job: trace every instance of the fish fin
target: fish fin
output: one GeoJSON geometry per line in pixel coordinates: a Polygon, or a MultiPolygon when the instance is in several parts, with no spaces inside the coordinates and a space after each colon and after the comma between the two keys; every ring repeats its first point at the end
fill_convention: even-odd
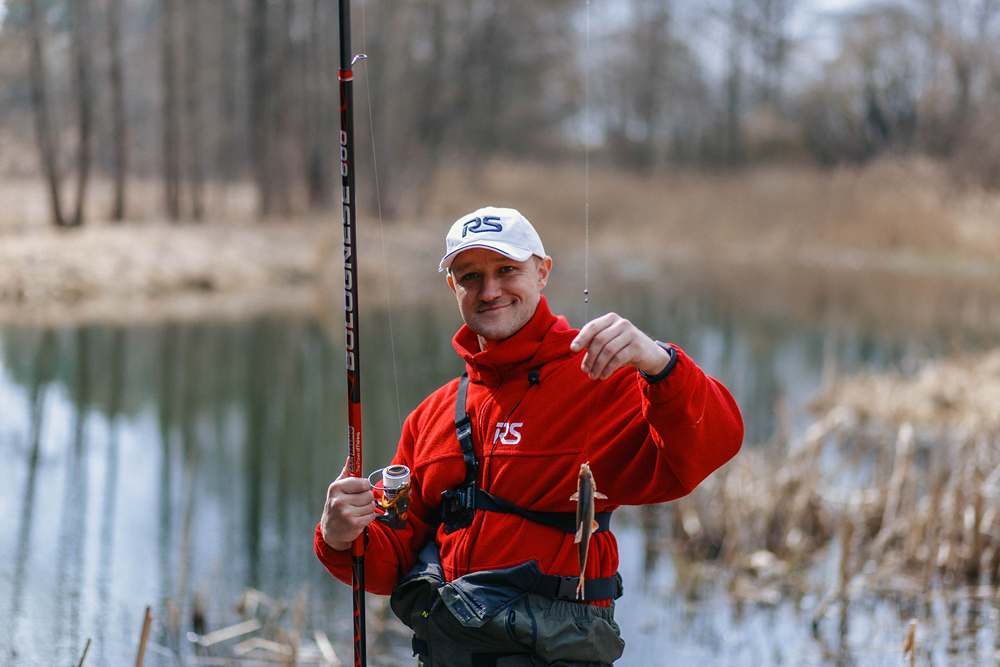
{"type": "Polygon", "coordinates": [[[569,498],[570,501],[578,502],[579,500],[579,492],[577,491],[572,494],[569,498]]]}
{"type": "Polygon", "coordinates": [[[575,536],[574,543],[580,543],[582,540],[582,532],[583,526],[582,523],[576,532],[575,536]]]}
{"type": "Polygon", "coordinates": [[[599,528],[600,527],[597,521],[595,520],[593,521],[592,522],[592,531],[596,532],[599,528]]]}
{"type": "Polygon", "coordinates": [[[609,498],[604,494],[595,490],[594,493],[594,498],[597,499],[607,500],[609,498]]]}

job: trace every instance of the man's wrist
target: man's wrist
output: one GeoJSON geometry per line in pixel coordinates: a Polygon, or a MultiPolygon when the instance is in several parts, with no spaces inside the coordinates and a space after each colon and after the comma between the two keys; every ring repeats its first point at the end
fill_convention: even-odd
{"type": "Polygon", "coordinates": [[[335,551],[345,551],[351,548],[352,544],[351,542],[341,544],[336,542],[332,543],[323,539],[329,547],[335,551]]]}
{"type": "Polygon", "coordinates": [[[332,549],[336,551],[345,551],[351,548],[352,544],[351,542],[342,543],[338,541],[328,539],[324,531],[321,530],[321,536],[325,544],[332,549]]]}
{"type": "Polygon", "coordinates": [[[676,350],[671,346],[660,341],[655,341],[657,346],[664,352],[665,360],[662,364],[656,364],[657,368],[651,369],[655,372],[650,372],[640,368],[639,371],[642,377],[650,384],[658,382],[666,378],[671,372],[676,364],[677,358],[676,350]]]}

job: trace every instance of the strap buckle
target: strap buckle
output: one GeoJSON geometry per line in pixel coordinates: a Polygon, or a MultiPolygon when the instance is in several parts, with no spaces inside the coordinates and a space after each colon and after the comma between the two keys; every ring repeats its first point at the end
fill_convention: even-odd
{"type": "Polygon", "coordinates": [[[457,436],[460,441],[468,437],[471,437],[472,430],[471,429],[471,421],[467,415],[462,420],[456,423],[456,432],[457,436]]]}
{"type": "Polygon", "coordinates": [[[476,484],[472,482],[456,488],[446,490],[442,494],[441,514],[445,532],[450,533],[471,525],[476,507],[476,484]]]}
{"type": "Polygon", "coordinates": [[[571,600],[576,599],[576,593],[579,582],[579,577],[572,577],[560,576],[559,579],[556,591],[556,599],[571,600]]]}

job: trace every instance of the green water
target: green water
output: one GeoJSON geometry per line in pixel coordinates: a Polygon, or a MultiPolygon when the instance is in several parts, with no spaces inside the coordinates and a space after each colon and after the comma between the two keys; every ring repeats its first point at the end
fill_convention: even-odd
{"type": "MultiPolygon", "coordinates": [[[[327,631],[343,659],[350,656],[350,593],[327,575],[312,553],[312,533],[327,487],[346,457],[344,376],[338,326],[329,331],[315,321],[262,319],[235,323],[170,324],[128,328],[0,329],[0,456],[4,472],[0,495],[0,663],[16,665],[75,665],[86,639],[93,639],[89,664],[131,664],[146,604],[155,617],[146,665],[190,664],[194,650],[187,639],[194,595],[202,597],[210,629],[239,621],[233,604],[250,587],[289,602],[305,594],[305,628],[327,631]]],[[[911,367],[916,361],[939,353],[967,333],[870,328],[851,322],[810,324],[772,312],[762,315],[711,299],[634,290],[615,296],[616,308],[654,336],[678,342],[732,390],[745,414],[749,447],[774,437],[777,405],[788,405],[795,430],[807,424],[806,402],[832,370],[847,372],[864,368],[911,367]]],[[[616,521],[627,593],[617,612],[629,644],[621,664],[897,664],[906,612],[897,605],[878,600],[852,610],[853,627],[818,640],[808,630],[807,600],[762,607],[734,604],[720,588],[691,602],[675,594],[676,574],[669,558],[648,559],[646,543],[655,536],[640,529],[635,512],[623,511],[616,521]]],[[[391,456],[402,418],[424,395],[462,370],[449,344],[458,316],[446,302],[440,310],[399,307],[362,313],[365,456],[368,470],[383,465],[391,456]]],[[[941,639],[928,648],[939,664],[986,664],[999,641],[996,603],[969,604],[942,615],[941,639]],[[955,614],[961,619],[955,633],[944,632],[955,614]]],[[[408,639],[390,625],[373,641],[372,664],[398,664],[407,655],[408,639]]],[[[965,347],[983,346],[996,339],[980,332],[968,334],[965,347]]],[[[579,325],[583,305],[568,308],[572,320],[579,325]]]]}

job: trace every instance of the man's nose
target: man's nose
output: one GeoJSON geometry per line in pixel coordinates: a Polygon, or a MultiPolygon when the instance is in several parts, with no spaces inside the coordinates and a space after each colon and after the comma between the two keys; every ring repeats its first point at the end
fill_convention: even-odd
{"type": "Polygon", "coordinates": [[[492,276],[484,276],[480,298],[485,301],[493,301],[501,295],[501,284],[499,280],[492,276]]]}

